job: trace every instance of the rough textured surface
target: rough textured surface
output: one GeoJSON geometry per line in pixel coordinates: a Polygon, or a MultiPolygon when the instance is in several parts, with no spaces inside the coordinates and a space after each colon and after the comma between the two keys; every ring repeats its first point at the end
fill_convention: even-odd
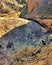
{"type": "MultiPolygon", "coordinates": [[[[46,19],[48,20],[44,19],[45,20],[41,19],[42,20],[38,19],[40,20],[37,19],[39,22],[38,24],[37,22],[33,20],[32,22],[32,20],[28,20],[29,23],[27,25],[26,22],[27,24],[27,20],[24,21],[24,19],[18,18],[17,19],[17,15],[16,11],[19,9],[16,10],[16,6],[18,6],[18,4],[16,4],[16,0],[0,0],[2,2],[0,2],[2,5],[0,12],[2,15],[5,15],[6,12],[7,16],[4,16],[4,18],[0,15],[1,16],[0,19],[0,33],[3,34],[5,34],[2,32],[6,32],[4,33],[8,32],[7,34],[1,37],[0,38],[0,65],[52,65],[52,30],[51,32],[52,28],[52,24],[51,20],[52,21],[51,19],[46,19]],[[49,26],[49,27],[45,28],[39,24],[40,23],[42,24],[42,23],[46,26],[44,27],[49,26]],[[10,10],[7,9],[7,7],[8,5],[10,10]],[[22,24],[24,24],[25,23],[26,25],[21,26],[22,24]],[[11,28],[12,28],[14,29],[11,30],[11,28]],[[17,26],[21,25],[19,26],[21,27],[19,27],[17,26]],[[5,8],[6,6],[6,10],[5,8]],[[3,13],[2,11],[3,9],[3,13]],[[11,14],[8,14],[9,13],[11,14]],[[10,30],[10,33],[9,31],[10,30]]],[[[44,2],[48,0],[44,0],[43,0],[44,2]]],[[[49,0],[47,1],[52,1],[52,0],[49,0]]],[[[36,2],[41,1],[39,0],[36,2]]],[[[50,11],[49,9],[48,13],[50,11]]],[[[49,14],[50,18],[52,15],[50,16],[49,14]]],[[[34,5],[33,2],[32,4],[34,5]]],[[[52,14],[52,9],[51,12],[52,14]]]]}
{"type": "Polygon", "coordinates": [[[34,8],[42,1],[40,0],[27,0],[28,8],[28,13],[30,13],[34,10],[32,9],[36,9],[34,8]]]}
{"type": "Polygon", "coordinates": [[[41,48],[40,46],[35,47],[31,46],[23,48],[17,52],[14,56],[12,56],[15,61],[16,59],[16,63],[14,60],[12,64],[13,65],[18,65],[16,64],[21,65],[52,65],[52,50],[51,52],[52,48],[52,44],[48,44],[50,45],[46,45],[46,46],[41,48]],[[36,52],[38,48],[39,48],[39,49],[38,53],[34,53],[36,52]],[[40,51],[40,52],[39,53],[39,51],[40,51]]]}
{"type": "MultiPolygon", "coordinates": [[[[15,51],[15,54],[13,54],[9,56],[9,55],[7,55],[5,54],[5,56],[3,54],[2,57],[0,57],[0,64],[2,64],[2,65],[7,65],[8,64],[8,65],[52,65],[52,44],[46,45],[42,47],[42,46],[37,45],[37,46],[32,46],[31,44],[30,46],[23,46],[23,47],[21,47],[21,49],[18,50],[18,51],[15,51]],[[1,58],[2,58],[2,59],[1,58]],[[6,63],[5,63],[6,62],[6,63]]],[[[2,55],[0,54],[0,56],[2,55]]]]}
{"type": "Polygon", "coordinates": [[[40,20],[42,19],[38,20],[39,22],[40,23],[46,28],[50,31],[52,31],[52,19],[50,19],[40,20]]]}
{"type": "Polygon", "coordinates": [[[19,4],[18,1],[19,0],[0,0],[0,17],[9,17],[13,16],[11,17],[15,16],[19,16],[20,13],[24,5],[22,5],[26,3],[19,4]]]}
{"type": "Polygon", "coordinates": [[[45,28],[41,27],[38,23],[32,21],[27,25],[25,25],[15,29],[11,31],[6,35],[1,38],[0,39],[0,63],[3,65],[8,65],[6,64],[11,65],[11,64],[14,65],[35,65],[33,64],[40,65],[38,64],[43,65],[45,62],[45,65],[47,64],[50,65],[52,64],[52,57],[51,59],[52,55],[51,53],[52,53],[51,49],[52,51],[52,32],[47,31],[45,28]]]}
{"type": "Polygon", "coordinates": [[[15,0],[0,0],[0,14],[1,14],[14,13],[16,10],[17,12],[19,8],[18,7],[18,2],[15,0]]]}
{"type": "Polygon", "coordinates": [[[1,18],[0,21],[0,37],[1,37],[13,29],[15,29],[15,28],[26,24],[30,21],[24,19],[18,18],[13,18],[15,17],[11,18],[13,17],[9,18],[1,18]]]}
{"type": "MultiPolygon", "coordinates": [[[[42,12],[39,10],[39,5],[40,5],[40,7],[42,7],[42,10],[44,7],[42,7],[43,2],[45,6],[47,4],[49,3],[49,4],[52,3],[52,0],[27,0],[27,4],[28,4],[28,12],[31,13],[33,10],[35,10],[36,8],[38,8],[38,10],[35,11],[39,11],[42,12]]],[[[46,6],[45,7],[46,7],[46,6]]]]}
{"type": "Polygon", "coordinates": [[[42,24],[46,28],[51,31],[52,30],[52,0],[28,0],[28,9],[24,9],[24,11],[23,10],[21,15],[22,15],[21,17],[23,18],[26,18],[26,19],[33,19],[33,20],[36,20],[38,23],[42,24]],[[27,13],[23,14],[24,11],[26,10],[27,11],[29,10],[29,13],[27,12],[27,13]],[[38,2],[36,3],[36,2],[38,2]],[[32,3],[32,4],[31,4],[32,3]],[[38,4],[37,3],[38,3],[38,4]],[[37,5],[36,5],[37,4],[37,5]]]}

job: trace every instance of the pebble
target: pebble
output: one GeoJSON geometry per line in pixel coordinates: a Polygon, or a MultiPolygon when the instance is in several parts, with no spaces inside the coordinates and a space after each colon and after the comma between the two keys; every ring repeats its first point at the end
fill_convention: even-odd
{"type": "Polygon", "coordinates": [[[52,39],[52,34],[49,34],[48,39],[52,39]]]}

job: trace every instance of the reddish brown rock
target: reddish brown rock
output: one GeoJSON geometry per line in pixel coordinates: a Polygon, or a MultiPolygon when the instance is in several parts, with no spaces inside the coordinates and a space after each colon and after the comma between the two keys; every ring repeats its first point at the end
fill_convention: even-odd
{"type": "Polygon", "coordinates": [[[28,12],[31,13],[34,8],[38,5],[38,2],[39,4],[41,0],[27,0],[28,6],[28,12]]]}
{"type": "Polygon", "coordinates": [[[50,0],[28,0],[28,13],[29,11],[28,17],[32,19],[37,20],[38,24],[39,23],[49,30],[52,30],[52,6],[51,8],[52,4],[52,1],[50,0]]]}

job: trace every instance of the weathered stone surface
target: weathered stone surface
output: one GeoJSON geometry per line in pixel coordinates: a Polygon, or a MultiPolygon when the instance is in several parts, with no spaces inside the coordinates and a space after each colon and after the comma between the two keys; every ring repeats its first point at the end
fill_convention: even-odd
{"type": "Polygon", "coordinates": [[[18,2],[15,0],[0,0],[0,14],[4,14],[15,13],[13,12],[18,11],[19,5],[18,7],[18,2]]]}
{"type": "MultiPolygon", "coordinates": [[[[25,53],[24,54],[22,54],[24,52],[24,49],[26,49],[26,48],[22,49],[21,52],[18,51],[18,52],[21,55],[15,54],[13,57],[14,59],[19,58],[19,61],[21,61],[21,62],[19,62],[17,61],[17,62],[13,61],[13,64],[12,64],[13,65],[14,63],[16,63],[16,65],[18,64],[18,65],[44,65],[45,64],[45,65],[52,65],[52,51],[51,51],[52,49],[51,46],[52,46],[52,44],[50,44],[44,47],[42,51],[42,47],[40,53],[35,54],[34,57],[29,52],[30,50],[29,49],[32,49],[29,47],[29,48],[27,48],[27,50],[25,50],[25,53]],[[29,53],[29,55],[28,54],[26,54],[27,51],[29,53]],[[21,57],[18,57],[21,56],[21,57]],[[28,50],[29,50],[29,51],[28,50]],[[22,53],[21,53],[22,52],[22,53]],[[25,54],[26,54],[26,55],[25,54]]],[[[35,52],[36,47],[34,48],[34,51],[32,51],[33,54],[35,52]]]]}
{"type": "MultiPolygon", "coordinates": [[[[12,10],[13,12],[12,14],[10,11],[10,14],[6,16],[4,17],[6,18],[1,18],[0,16],[0,24],[1,22],[0,27],[0,31],[1,29],[0,34],[2,34],[2,37],[0,39],[0,65],[52,65],[52,34],[51,36],[52,32],[52,31],[49,32],[48,30],[52,30],[52,27],[47,27],[46,26],[50,26],[51,25],[52,26],[51,24],[52,24],[50,20],[46,21],[48,20],[42,20],[44,19],[40,20],[41,19],[38,20],[37,18],[37,21],[41,21],[39,23],[44,24],[47,29],[46,29],[38,24],[37,22],[33,21],[30,21],[30,22],[27,20],[19,18],[17,18],[17,13],[16,12],[12,10]],[[49,45],[47,44],[50,43],[49,45]],[[25,25],[26,24],[28,25],[25,25]],[[5,34],[7,35],[4,35],[5,34]]],[[[9,1],[11,0],[9,0],[5,2],[9,2],[13,4],[13,1],[12,3],[13,0],[9,1]]],[[[32,10],[33,10],[35,6],[34,6],[32,10]]],[[[33,5],[35,4],[33,3],[32,3],[33,5]]],[[[14,4],[15,6],[17,5],[15,4],[14,4]]],[[[5,0],[1,0],[3,1],[5,0]]],[[[43,0],[45,1],[47,0],[43,0]]],[[[2,15],[4,15],[3,13],[2,15]]]]}
{"type": "Polygon", "coordinates": [[[41,24],[43,25],[41,26],[43,26],[49,30],[50,31],[52,31],[52,19],[43,19],[45,20],[38,19],[40,20],[36,20],[41,24]]]}
{"type": "Polygon", "coordinates": [[[32,9],[35,9],[37,5],[42,1],[40,0],[27,0],[28,8],[28,13],[30,13],[34,10],[32,9]]]}
{"type": "Polygon", "coordinates": [[[11,65],[11,64],[14,65],[35,65],[33,64],[37,65],[42,64],[40,65],[47,64],[47,59],[48,61],[48,65],[50,60],[50,65],[51,63],[51,59],[48,60],[47,58],[47,54],[49,54],[51,52],[52,53],[50,49],[52,49],[52,45],[50,45],[52,44],[48,45],[48,41],[50,44],[49,39],[49,37],[50,33],[44,28],[39,25],[38,23],[32,21],[31,20],[28,24],[20,27],[18,27],[15,29],[9,32],[9,33],[4,36],[0,38],[0,44],[2,44],[2,48],[0,48],[0,58],[2,54],[2,56],[1,63],[5,63],[2,65],[8,65],[6,64],[11,65]],[[42,42],[43,44],[42,39],[46,41],[43,41],[47,44],[45,45],[42,44],[42,42]]]}
{"type": "Polygon", "coordinates": [[[36,4],[36,2],[34,2],[35,0],[29,0],[30,2],[28,3],[29,6],[28,8],[29,8],[29,10],[32,11],[27,15],[28,16],[27,19],[29,18],[29,19],[34,19],[34,20],[37,20],[38,23],[42,24],[42,26],[43,26],[46,28],[50,31],[52,30],[52,7],[51,6],[52,6],[52,1],[51,0],[49,1],[49,0],[41,0],[41,3],[40,0],[39,1],[37,1],[38,2],[38,5],[35,7],[34,3],[36,4]],[[30,4],[32,2],[32,4],[30,4]],[[30,8],[32,8],[31,10],[30,8]],[[39,2],[40,2],[40,3],[39,2]],[[31,7],[32,6],[32,7],[31,7]],[[34,8],[33,7],[34,7],[34,8]]]}
{"type": "Polygon", "coordinates": [[[27,24],[29,21],[24,19],[18,18],[14,18],[10,17],[12,18],[0,18],[0,37],[1,37],[13,29],[20,26],[27,24]]]}

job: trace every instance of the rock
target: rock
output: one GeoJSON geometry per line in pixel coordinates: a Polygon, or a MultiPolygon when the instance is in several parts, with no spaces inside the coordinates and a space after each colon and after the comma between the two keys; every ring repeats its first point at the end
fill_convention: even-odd
{"type": "Polygon", "coordinates": [[[13,46],[13,42],[9,42],[8,41],[7,48],[11,48],[13,46]]]}
{"type": "Polygon", "coordinates": [[[11,12],[12,13],[13,11],[13,14],[16,10],[17,8],[17,12],[19,7],[18,6],[18,2],[15,0],[7,0],[9,1],[5,0],[0,0],[0,13],[2,14],[6,14],[4,13],[9,14],[11,12]]]}
{"type": "MultiPolygon", "coordinates": [[[[45,46],[43,49],[41,48],[42,49],[41,52],[39,54],[36,54],[36,57],[33,56],[24,57],[24,55],[23,54],[21,55],[21,53],[20,53],[21,57],[18,58],[21,59],[21,65],[39,65],[40,64],[40,65],[44,65],[44,64],[47,65],[48,64],[48,65],[52,65],[52,51],[51,50],[52,50],[52,44],[48,45],[45,46]],[[23,56],[22,55],[23,55],[23,56]]],[[[18,61],[17,64],[20,65],[18,61]]],[[[24,49],[22,49],[23,51],[22,52],[23,53],[24,49]]],[[[15,57],[15,55],[13,57],[15,57]]],[[[30,51],[31,51],[31,50],[30,51]]],[[[18,51],[19,52],[19,51],[18,51]]],[[[29,52],[28,53],[29,53],[29,52]]],[[[25,54],[25,53],[24,53],[25,54]]],[[[14,62],[15,63],[15,62],[14,62]]]]}
{"type": "Polygon", "coordinates": [[[37,6],[40,2],[42,0],[27,0],[28,6],[28,13],[31,13],[37,6]]]}
{"type": "Polygon", "coordinates": [[[13,17],[9,18],[1,17],[0,22],[0,29],[1,33],[0,31],[0,37],[1,37],[10,31],[15,28],[26,24],[30,22],[29,21],[21,18],[15,18],[13,17]]]}
{"type": "Polygon", "coordinates": [[[49,43],[52,44],[52,34],[49,34],[48,39],[49,43]]]}
{"type": "Polygon", "coordinates": [[[52,39],[52,34],[49,34],[48,39],[52,39]]]}

